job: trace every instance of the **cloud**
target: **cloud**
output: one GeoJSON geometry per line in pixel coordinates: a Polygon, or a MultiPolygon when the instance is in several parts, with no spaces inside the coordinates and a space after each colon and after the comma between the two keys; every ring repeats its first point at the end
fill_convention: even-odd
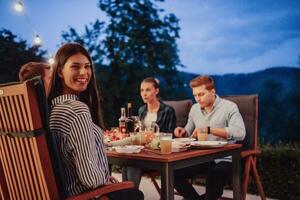
{"type": "MultiPolygon", "coordinates": [[[[277,66],[296,66],[298,57],[300,54],[300,37],[296,38],[290,39],[275,48],[269,50],[258,56],[256,56],[250,59],[246,60],[240,57],[230,57],[222,59],[214,60],[208,60],[203,57],[199,55],[197,60],[193,60],[190,64],[188,69],[189,72],[209,74],[239,73],[243,73],[252,72],[265,69],[265,68],[277,66]]],[[[189,57],[185,57],[185,59],[189,59],[189,57]]]]}
{"type": "Polygon", "coordinates": [[[246,72],[258,70],[272,66],[287,65],[295,65],[297,56],[300,52],[293,41],[299,44],[298,40],[300,36],[300,28],[299,24],[300,18],[300,2],[290,1],[281,2],[277,1],[205,1],[205,4],[195,1],[191,1],[186,8],[189,12],[182,13],[178,16],[181,20],[181,39],[177,42],[180,49],[180,56],[183,64],[187,66],[186,70],[192,72],[219,73],[246,72]]]}
{"type": "MultiPolygon", "coordinates": [[[[300,18],[300,1],[288,0],[283,1],[265,0],[250,0],[252,1],[230,0],[223,1],[217,0],[167,0],[164,2],[158,2],[158,8],[164,8],[165,13],[174,13],[180,20],[179,24],[181,28],[180,34],[181,38],[178,41],[179,53],[182,63],[186,66],[185,71],[200,73],[218,74],[225,73],[246,72],[258,70],[272,66],[285,65],[295,65],[300,52],[299,47],[300,28],[299,24],[300,18]]],[[[55,0],[48,4],[41,3],[43,1],[32,2],[28,1],[26,5],[29,8],[28,13],[35,27],[43,40],[43,47],[54,53],[61,39],[61,31],[66,30],[68,26],[73,26],[80,34],[84,29],[84,25],[94,21],[97,18],[101,20],[105,20],[105,13],[101,12],[97,6],[97,0],[88,1],[83,4],[80,0],[73,0],[71,7],[69,2],[55,0]],[[49,20],[45,24],[45,18],[49,20]]],[[[33,38],[32,28],[26,21],[25,17],[21,15],[15,15],[9,7],[9,1],[3,1],[0,7],[0,20],[0,27],[6,27],[30,42],[33,38]]]]}

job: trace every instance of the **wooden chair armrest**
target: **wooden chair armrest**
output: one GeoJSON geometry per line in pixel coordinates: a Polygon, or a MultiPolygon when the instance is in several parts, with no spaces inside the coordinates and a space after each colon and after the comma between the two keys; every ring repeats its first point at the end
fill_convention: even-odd
{"type": "Polygon", "coordinates": [[[66,198],[66,200],[81,200],[90,199],[96,197],[101,196],[105,194],[120,190],[134,188],[134,183],[130,181],[125,181],[127,182],[123,182],[106,185],[105,186],[101,186],[92,190],[73,196],[66,198]]]}
{"type": "Polygon", "coordinates": [[[253,155],[257,155],[261,153],[261,151],[259,150],[244,150],[246,151],[242,151],[241,154],[241,158],[243,158],[253,155]]]}

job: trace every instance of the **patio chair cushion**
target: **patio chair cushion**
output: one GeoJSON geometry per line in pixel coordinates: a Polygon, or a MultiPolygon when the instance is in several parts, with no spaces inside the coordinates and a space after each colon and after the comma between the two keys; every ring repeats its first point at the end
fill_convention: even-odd
{"type": "Polygon", "coordinates": [[[192,104],[192,100],[180,100],[178,101],[164,101],[164,103],[173,107],[175,111],[176,117],[176,126],[184,127],[186,125],[190,109],[193,103],[192,104]]]}

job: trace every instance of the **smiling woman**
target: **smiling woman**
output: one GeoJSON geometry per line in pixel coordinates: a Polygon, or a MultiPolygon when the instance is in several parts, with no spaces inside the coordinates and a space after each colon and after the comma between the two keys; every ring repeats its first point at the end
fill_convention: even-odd
{"type": "MultiPolygon", "coordinates": [[[[103,140],[103,131],[101,128],[101,118],[99,108],[99,101],[94,72],[92,64],[91,58],[85,48],[79,44],[73,43],[69,43],[64,45],[57,51],[53,68],[54,72],[48,101],[50,106],[50,131],[54,136],[62,163],[61,164],[64,171],[65,189],[68,195],[74,195],[102,185],[109,185],[118,181],[110,175],[103,140]]],[[[134,189],[126,189],[117,191],[108,194],[109,199],[125,199],[143,200],[143,194],[138,190],[134,189]]]]}
{"type": "Polygon", "coordinates": [[[80,53],[79,53],[70,57],[67,61],[64,67],[58,71],[58,75],[63,81],[63,94],[67,94],[70,93],[75,94],[79,94],[85,90],[86,90],[92,74],[91,65],[87,57],[80,53]]]}

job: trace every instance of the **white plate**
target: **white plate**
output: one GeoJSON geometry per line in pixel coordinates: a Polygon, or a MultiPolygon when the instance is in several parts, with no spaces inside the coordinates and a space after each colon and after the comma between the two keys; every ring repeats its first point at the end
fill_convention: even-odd
{"type": "Polygon", "coordinates": [[[190,146],[190,144],[188,143],[176,141],[172,141],[172,152],[177,152],[186,151],[190,146]]]}
{"type": "Polygon", "coordinates": [[[121,153],[139,153],[141,150],[141,148],[139,148],[132,146],[114,146],[113,149],[115,149],[116,152],[121,153]]]}
{"type": "Polygon", "coordinates": [[[110,145],[113,146],[122,146],[131,144],[131,137],[127,137],[119,140],[109,142],[110,145]]]}
{"type": "Polygon", "coordinates": [[[142,149],[145,147],[141,145],[124,145],[128,148],[133,148],[142,149]]]}
{"type": "Polygon", "coordinates": [[[191,146],[193,147],[202,148],[216,148],[221,147],[227,144],[227,141],[193,141],[195,142],[191,142],[191,146]]]}
{"type": "Polygon", "coordinates": [[[187,147],[178,148],[176,147],[172,147],[172,152],[180,152],[185,151],[189,148],[187,147]]]}
{"type": "Polygon", "coordinates": [[[195,138],[184,137],[182,138],[174,138],[173,140],[178,142],[189,143],[190,143],[196,140],[195,138]]]}

